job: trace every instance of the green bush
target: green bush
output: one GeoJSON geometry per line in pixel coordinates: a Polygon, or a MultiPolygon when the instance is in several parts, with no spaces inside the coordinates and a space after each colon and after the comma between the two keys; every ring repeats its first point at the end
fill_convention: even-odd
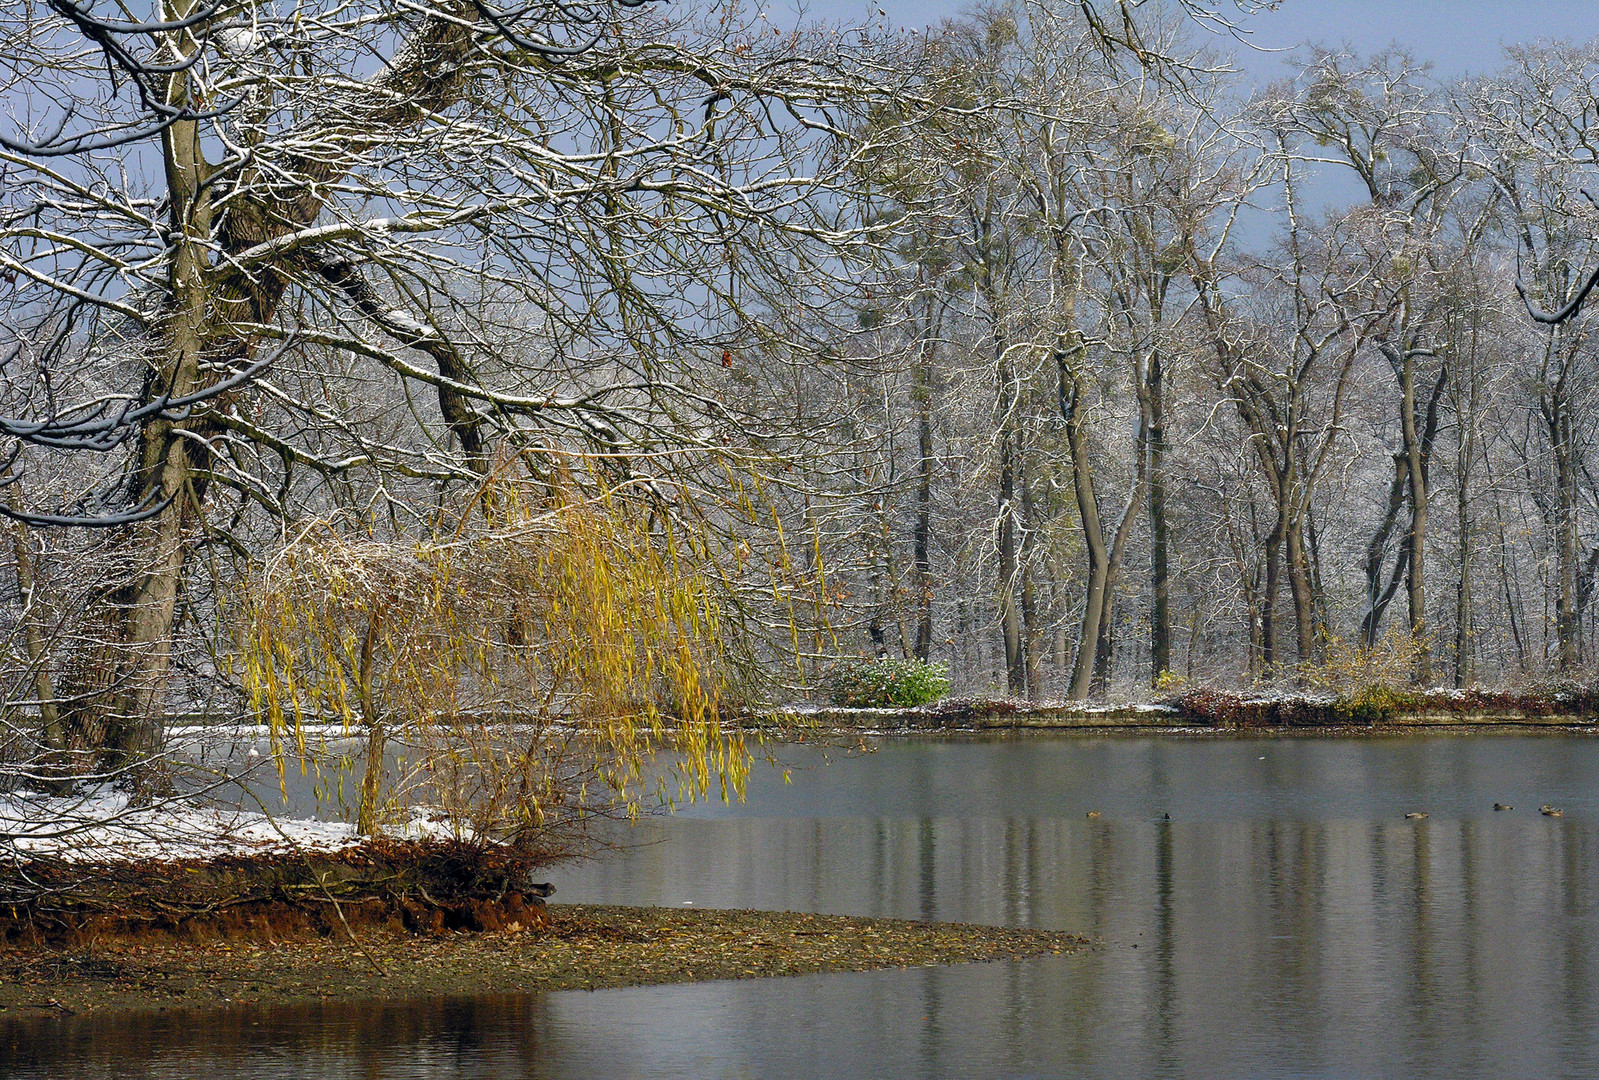
{"type": "Polygon", "coordinates": [[[882,658],[875,660],[840,660],[829,670],[826,686],[831,702],[836,705],[855,707],[909,707],[929,703],[946,695],[950,688],[947,665],[941,662],[929,663],[918,660],[882,658]]]}

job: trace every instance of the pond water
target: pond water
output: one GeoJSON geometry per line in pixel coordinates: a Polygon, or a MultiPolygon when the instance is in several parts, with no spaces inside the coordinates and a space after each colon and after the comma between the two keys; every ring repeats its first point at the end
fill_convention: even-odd
{"type": "Polygon", "coordinates": [[[32,1077],[969,1077],[1599,1077],[1599,740],[1581,736],[1453,736],[1380,739],[1049,736],[878,742],[865,754],[786,746],[792,781],[759,772],[743,806],[697,806],[632,834],[645,842],[597,862],[553,871],[561,901],[772,908],[1032,926],[1080,931],[1096,941],[1084,953],[1023,962],[428,1003],[312,1007],[0,1026],[0,1075],[32,1077]],[[1540,803],[1564,806],[1563,818],[1540,816],[1540,803]]]}

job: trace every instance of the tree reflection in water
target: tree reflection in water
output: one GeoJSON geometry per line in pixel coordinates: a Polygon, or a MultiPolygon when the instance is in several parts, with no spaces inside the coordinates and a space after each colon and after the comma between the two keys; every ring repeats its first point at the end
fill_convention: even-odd
{"type": "Polygon", "coordinates": [[[1599,978],[1592,918],[1599,909],[1599,741],[1578,737],[1415,737],[1379,740],[1048,737],[884,743],[875,754],[822,763],[819,751],[791,747],[794,784],[759,777],[745,806],[701,808],[646,827],[661,838],[604,861],[551,874],[569,901],[756,907],[1041,926],[1089,933],[1100,945],[1082,954],[1027,962],[425,1004],[357,1005],[87,1021],[70,1019],[6,1030],[0,1074],[27,1076],[405,1077],[788,1076],[1582,1076],[1599,1075],[1599,978]],[[1549,801],[1567,808],[1562,819],[1492,809],[1496,801],[1530,809],[1549,801]]]}

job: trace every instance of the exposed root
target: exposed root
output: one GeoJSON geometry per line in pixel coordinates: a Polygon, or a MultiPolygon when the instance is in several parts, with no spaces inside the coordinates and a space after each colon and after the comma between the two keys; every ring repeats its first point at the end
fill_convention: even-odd
{"type": "Polygon", "coordinates": [[[11,901],[0,906],[0,942],[70,945],[99,940],[153,938],[183,941],[273,940],[353,934],[358,926],[426,934],[536,928],[549,923],[544,904],[528,880],[528,865],[510,851],[449,843],[375,841],[360,847],[318,853],[284,852],[258,856],[224,856],[213,859],[90,863],[36,860],[11,867],[0,882],[11,901]]]}

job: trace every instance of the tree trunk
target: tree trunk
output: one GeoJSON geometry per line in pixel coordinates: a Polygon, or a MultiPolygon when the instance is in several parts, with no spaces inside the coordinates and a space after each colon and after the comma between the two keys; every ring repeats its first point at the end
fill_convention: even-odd
{"type": "Polygon", "coordinates": [[[1017,509],[1015,504],[1018,460],[1018,439],[1014,424],[1017,401],[1016,379],[1012,360],[1002,337],[996,332],[997,419],[1000,449],[999,485],[996,527],[998,531],[1000,616],[1005,656],[1007,694],[1014,697],[1026,694],[1026,666],[1016,592],[1019,584],[1017,538],[1017,509]]]}
{"type": "Polygon", "coordinates": [[[370,615],[356,671],[359,698],[368,737],[357,817],[357,832],[365,836],[373,836],[376,830],[386,747],[386,735],[373,688],[373,659],[374,647],[379,631],[380,616],[375,612],[370,615]]]}
{"type": "MultiPolygon", "coordinates": [[[[160,750],[163,734],[163,702],[171,656],[173,628],[184,558],[183,521],[194,497],[190,442],[178,433],[176,421],[158,415],[141,429],[128,493],[132,507],[162,506],[153,518],[124,528],[117,539],[127,579],[93,604],[87,624],[100,636],[92,655],[80,656],[67,673],[63,719],[74,741],[102,750],[102,767],[113,771],[134,767],[160,750]]],[[[147,381],[145,398],[188,396],[200,389],[200,360],[208,330],[211,204],[203,188],[209,170],[200,145],[197,122],[174,122],[162,135],[172,248],[167,301],[154,343],[159,358],[147,381]]],[[[189,103],[189,77],[185,71],[170,77],[165,102],[176,109],[189,103]]],[[[173,8],[175,17],[186,17],[190,4],[173,8]]],[[[185,56],[197,46],[185,34],[185,56]]]]}
{"type": "Polygon", "coordinates": [[[1326,645],[1333,625],[1328,605],[1322,568],[1320,540],[1313,512],[1307,509],[1304,532],[1307,541],[1308,575],[1311,592],[1314,629],[1318,659],[1324,658],[1326,645]]]}
{"type": "Polygon", "coordinates": [[[1394,475],[1390,483],[1385,514],[1368,544],[1364,568],[1366,581],[1367,605],[1361,622],[1361,643],[1369,649],[1374,646],[1379,635],[1381,620],[1402,579],[1403,568],[1408,562],[1408,547],[1400,555],[1385,587],[1382,580],[1387,545],[1407,497],[1406,479],[1407,475],[1406,454],[1394,454],[1394,475]]]}
{"type": "Polygon", "coordinates": [[[933,336],[932,315],[933,302],[929,300],[929,313],[922,350],[921,362],[916,368],[914,389],[918,435],[918,470],[915,525],[913,531],[913,559],[915,568],[917,622],[913,652],[917,660],[930,661],[933,629],[932,618],[933,586],[930,561],[933,460],[932,395],[933,336]]]}
{"type": "Polygon", "coordinates": [[[1527,647],[1519,626],[1521,620],[1518,616],[1519,603],[1518,590],[1513,590],[1509,561],[1509,543],[1501,502],[1495,486],[1490,459],[1485,448],[1484,465],[1486,472],[1487,489],[1494,494],[1493,504],[1498,544],[1498,566],[1506,609],[1506,619],[1516,649],[1519,670],[1525,674],[1528,669],[1527,647]]]}
{"type": "Polygon", "coordinates": [[[1022,524],[1021,555],[1021,606],[1026,695],[1029,700],[1037,700],[1042,694],[1042,665],[1043,657],[1042,632],[1035,576],[1037,525],[1030,478],[1024,474],[1021,478],[1022,524]]]}
{"type": "Polygon", "coordinates": [[[1401,362],[1401,415],[1411,516],[1407,537],[1408,561],[1408,595],[1411,641],[1415,650],[1414,677],[1419,684],[1426,686],[1431,680],[1430,643],[1427,623],[1424,579],[1425,565],[1425,541],[1428,505],[1428,489],[1423,446],[1416,424],[1415,356],[1413,351],[1406,349],[1401,362]]]}
{"type": "Polygon", "coordinates": [[[1285,529],[1285,539],[1291,596],[1294,607],[1297,654],[1300,664],[1308,664],[1317,660],[1317,650],[1315,626],[1315,605],[1302,522],[1296,515],[1289,519],[1285,529]]]}
{"type": "Polygon", "coordinates": [[[1258,678],[1262,673],[1264,658],[1264,641],[1262,629],[1262,614],[1259,589],[1259,564],[1255,566],[1252,573],[1247,573],[1241,563],[1239,581],[1244,600],[1248,650],[1248,672],[1251,678],[1258,678]]]}
{"type": "Polygon", "coordinates": [[[1550,394],[1546,410],[1547,422],[1553,446],[1557,502],[1556,516],[1558,576],[1556,615],[1558,669],[1563,673],[1574,670],[1580,663],[1580,646],[1577,613],[1577,579],[1578,569],[1576,469],[1570,403],[1559,392],[1550,394]]]}
{"type": "MultiPolygon", "coordinates": [[[[286,270],[264,263],[248,275],[209,255],[213,248],[234,256],[315,222],[337,178],[367,149],[461,98],[465,63],[476,47],[469,10],[459,16],[429,15],[370,84],[352,88],[329,107],[340,119],[329,127],[315,157],[291,162],[301,173],[295,184],[262,184],[260,168],[246,167],[219,181],[204,158],[196,121],[173,122],[161,136],[171,231],[167,297],[145,344],[152,363],[141,403],[196,393],[206,386],[200,362],[244,359],[257,343],[232,332],[233,323],[270,323],[287,287],[286,270]],[[214,236],[213,209],[224,200],[229,210],[214,236]]],[[[103,766],[113,770],[134,769],[162,748],[164,702],[186,551],[185,530],[205,499],[201,438],[215,429],[201,407],[181,422],[187,434],[180,434],[175,421],[158,415],[144,423],[139,434],[126,495],[130,508],[163,507],[160,512],[109,537],[105,550],[122,580],[91,599],[85,622],[100,641],[70,661],[61,678],[62,722],[70,742],[103,749],[103,766]]],[[[452,388],[438,390],[442,414],[470,457],[482,464],[477,415],[452,388]]],[[[350,302],[370,317],[370,293],[354,267],[344,261],[315,266],[311,269],[345,292],[350,302]]],[[[461,381],[467,374],[451,351],[378,319],[387,333],[436,357],[446,377],[461,381]]],[[[169,77],[165,103],[174,109],[192,104],[189,72],[181,69],[169,77]]],[[[204,37],[199,28],[171,37],[181,57],[191,55],[204,37]]],[[[162,15],[171,22],[188,18],[197,7],[193,0],[175,0],[162,15]]]]}
{"type": "Polygon", "coordinates": [[[1141,431],[1139,436],[1138,475],[1109,546],[1104,589],[1103,610],[1100,617],[1092,691],[1095,696],[1102,698],[1108,696],[1113,666],[1115,644],[1114,625],[1116,587],[1127,543],[1141,508],[1147,475],[1143,468],[1146,431],[1141,431]]]}
{"type": "Polygon", "coordinates": [[[1162,358],[1158,350],[1152,354],[1148,378],[1149,437],[1148,466],[1152,601],[1151,614],[1151,686],[1158,685],[1162,675],[1171,669],[1171,648],[1172,630],[1170,609],[1169,538],[1166,503],[1165,473],[1166,443],[1164,420],[1164,396],[1162,358]]]}
{"type": "MultiPolygon", "coordinates": [[[[52,680],[49,650],[40,622],[40,607],[30,529],[19,520],[12,520],[10,527],[18,591],[21,609],[18,617],[40,716],[39,741],[45,752],[40,771],[46,775],[66,770],[65,752],[68,748],[52,680]]],[[[0,470],[0,480],[9,480],[4,489],[8,505],[14,510],[22,510],[18,493],[19,479],[9,476],[9,470],[0,470]]]]}
{"type": "Polygon", "coordinates": [[[1276,673],[1275,667],[1280,660],[1278,645],[1277,605],[1282,573],[1282,552],[1284,536],[1284,521],[1280,510],[1274,526],[1265,543],[1266,567],[1265,582],[1261,603],[1261,644],[1262,672],[1265,677],[1272,678],[1276,673]]]}
{"type": "Polygon", "coordinates": [[[1099,621],[1099,632],[1096,642],[1093,672],[1090,685],[1090,697],[1096,700],[1103,700],[1108,698],[1114,663],[1116,603],[1115,597],[1114,574],[1108,571],[1104,606],[1099,621]]]}
{"type": "Polygon", "coordinates": [[[1457,545],[1456,621],[1454,685],[1458,688],[1466,688],[1474,681],[1474,653],[1472,579],[1471,567],[1473,552],[1466,473],[1461,473],[1457,493],[1458,540],[1457,545]]]}
{"type": "MultiPolygon", "coordinates": [[[[1236,523],[1230,508],[1224,510],[1227,537],[1237,575],[1238,587],[1243,600],[1247,648],[1247,673],[1252,680],[1260,677],[1263,660],[1263,642],[1261,630],[1262,611],[1260,599],[1261,561],[1256,555],[1262,548],[1256,525],[1256,508],[1252,495],[1248,502],[1248,530],[1246,535],[1243,521],[1236,523]]],[[[1192,645],[1188,666],[1192,667],[1192,645]]],[[[1195,609],[1197,619],[1198,604],[1195,609]]]]}
{"type": "Polygon", "coordinates": [[[1092,481],[1092,468],[1087,449],[1081,398],[1082,388],[1080,376],[1070,368],[1066,352],[1062,350],[1056,352],[1059,406],[1065,423],[1072,468],[1074,489],[1089,566],[1083,613],[1067,698],[1071,700],[1086,700],[1091,693],[1094,664],[1099,642],[1107,592],[1109,562],[1092,481]]]}
{"type": "Polygon", "coordinates": [[[1479,380],[1477,372],[1477,320],[1473,318],[1472,337],[1466,370],[1468,385],[1463,396],[1457,394],[1455,404],[1457,424],[1456,492],[1457,530],[1457,563],[1454,685],[1464,689],[1473,683],[1475,646],[1472,583],[1472,562],[1474,557],[1473,528],[1470,511],[1470,479],[1476,452],[1476,421],[1479,405],[1479,380]]]}

